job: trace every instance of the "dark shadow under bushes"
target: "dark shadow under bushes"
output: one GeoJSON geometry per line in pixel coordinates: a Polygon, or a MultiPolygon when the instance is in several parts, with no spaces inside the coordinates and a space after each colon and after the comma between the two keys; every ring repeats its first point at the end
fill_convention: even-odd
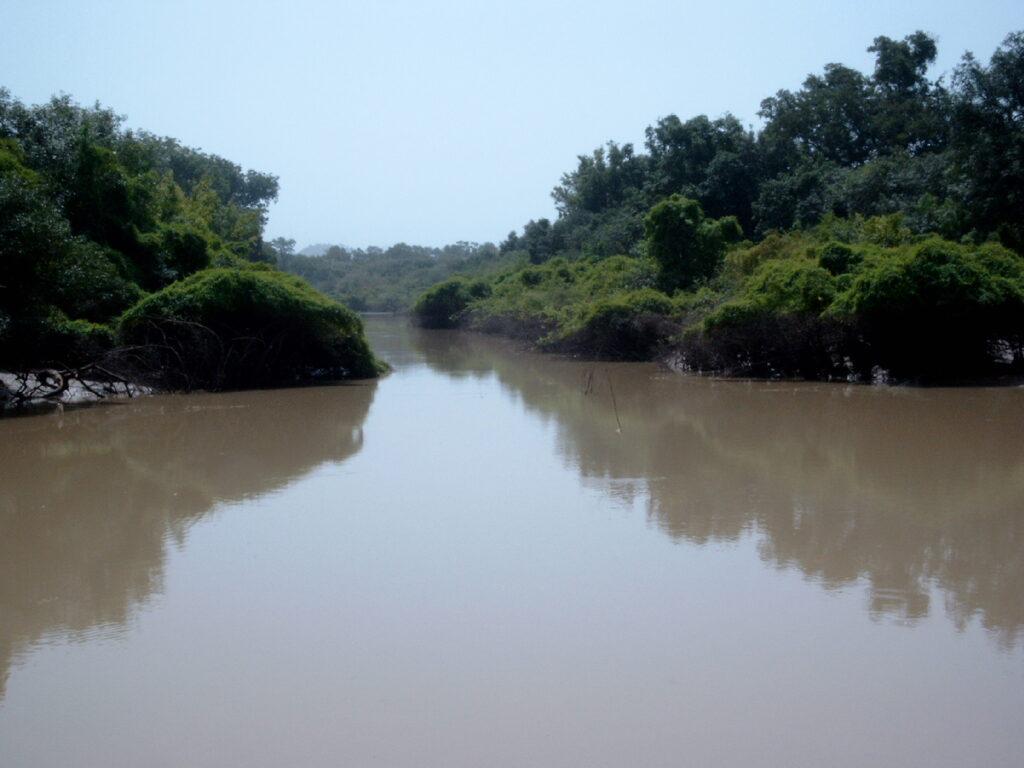
{"type": "Polygon", "coordinates": [[[701,328],[691,328],[672,343],[668,359],[672,368],[693,372],[705,372],[728,376],[921,384],[926,385],[1012,381],[1024,376],[1024,348],[1019,337],[986,339],[955,323],[937,321],[927,324],[908,321],[899,327],[879,326],[867,322],[802,314],[777,314],[762,312],[748,314],[731,322],[718,317],[701,328]]]}
{"type": "Polygon", "coordinates": [[[625,360],[650,360],[658,357],[667,340],[682,328],[674,317],[676,308],[667,296],[651,289],[641,289],[595,302],[574,322],[553,337],[544,345],[548,348],[602,359],[625,360]]]}
{"type": "Polygon", "coordinates": [[[825,380],[857,378],[858,374],[844,351],[854,339],[851,329],[843,323],[804,314],[781,315],[765,311],[754,312],[722,322],[707,330],[692,329],[684,334],[675,345],[671,357],[672,366],[695,372],[713,372],[721,375],[766,378],[795,378],[825,380]]]}
{"type": "Polygon", "coordinates": [[[557,329],[557,323],[550,317],[526,313],[504,312],[500,313],[478,312],[470,309],[463,317],[459,326],[488,334],[498,335],[534,344],[540,339],[547,337],[557,329]]]}
{"type": "Polygon", "coordinates": [[[652,313],[643,313],[630,315],[605,315],[599,322],[591,324],[574,333],[545,345],[547,349],[603,360],[647,361],[659,358],[666,346],[668,339],[679,330],[679,325],[670,318],[652,313]]]}

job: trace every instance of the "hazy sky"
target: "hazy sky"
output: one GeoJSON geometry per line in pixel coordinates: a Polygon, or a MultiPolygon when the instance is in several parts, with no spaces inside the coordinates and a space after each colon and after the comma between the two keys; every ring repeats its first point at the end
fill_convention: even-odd
{"type": "Polygon", "coordinates": [[[834,60],[867,70],[872,59],[865,49],[877,34],[899,38],[919,28],[939,36],[938,72],[949,71],[966,49],[986,60],[1007,32],[1024,27],[1022,0],[679,1],[475,2],[197,0],[192,2],[0,0],[0,84],[31,104],[63,90],[85,104],[97,100],[127,116],[129,123],[280,176],[280,198],[271,211],[268,236],[294,236],[300,245],[323,241],[353,245],[498,240],[530,218],[554,214],[549,191],[579,155],[610,139],[642,143],[643,128],[661,116],[732,113],[753,124],[760,100],[834,60]]]}

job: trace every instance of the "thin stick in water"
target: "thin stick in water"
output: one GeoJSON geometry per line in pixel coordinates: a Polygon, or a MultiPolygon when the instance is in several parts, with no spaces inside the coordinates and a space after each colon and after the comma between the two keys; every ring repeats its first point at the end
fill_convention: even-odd
{"type": "Polygon", "coordinates": [[[613,386],[610,376],[606,370],[606,378],[608,382],[612,400],[614,412],[618,428],[617,427],[617,432],[621,433],[622,427],[617,408],[617,404],[613,386]]]}

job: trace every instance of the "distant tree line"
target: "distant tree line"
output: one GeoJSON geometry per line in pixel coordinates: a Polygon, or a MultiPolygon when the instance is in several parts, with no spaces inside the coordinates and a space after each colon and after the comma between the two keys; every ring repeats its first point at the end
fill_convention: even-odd
{"type": "Polygon", "coordinates": [[[461,273],[479,275],[496,271],[516,260],[502,257],[497,247],[491,243],[459,242],[441,247],[416,246],[400,243],[387,248],[350,249],[335,245],[328,247],[322,255],[308,256],[294,253],[294,241],[281,238],[272,241],[278,265],[285,270],[303,277],[320,290],[358,311],[403,312],[410,309],[416,297],[431,285],[461,273]]]}

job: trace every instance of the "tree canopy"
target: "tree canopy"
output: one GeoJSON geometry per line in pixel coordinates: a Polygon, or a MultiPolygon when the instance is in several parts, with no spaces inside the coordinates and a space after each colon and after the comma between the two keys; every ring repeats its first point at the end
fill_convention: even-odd
{"type": "Polygon", "coordinates": [[[868,48],[876,63],[868,74],[835,62],[808,76],[798,90],[781,90],[763,100],[758,113],[764,124],[757,132],[732,115],[691,117],[664,116],[646,129],[645,152],[615,141],[579,157],[576,168],[564,174],[552,194],[559,215],[557,221],[534,220],[504,241],[503,250],[527,252],[535,264],[560,252],[602,256],[638,252],[645,235],[642,219],[661,200],[675,193],[698,201],[710,217],[735,216],[746,234],[762,236],[771,230],[813,226],[829,213],[842,216],[903,213],[915,233],[938,231],[948,237],[979,242],[994,234],[1011,247],[1019,247],[1022,230],[1022,108],[1020,83],[1024,69],[1024,33],[1010,34],[985,65],[967,53],[947,82],[928,73],[937,56],[937,41],[919,30],[898,41],[881,35],[868,48]]]}
{"type": "MultiPolygon", "coordinates": [[[[224,298],[232,286],[250,285],[252,306],[239,308],[238,327],[255,339],[266,333],[253,324],[288,328],[284,315],[319,308],[319,319],[287,337],[296,348],[311,351],[305,369],[293,359],[283,380],[293,380],[295,371],[342,370],[363,375],[374,366],[339,364],[341,332],[348,352],[359,352],[361,329],[343,308],[268,267],[258,274],[248,269],[252,262],[266,262],[287,251],[287,242],[263,243],[267,207],[278,195],[277,177],[240,167],[229,160],[184,146],[173,139],[125,129],[123,117],[101,106],[81,107],[64,94],[38,106],[26,106],[0,88],[0,370],[74,366],[108,353],[120,340],[138,345],[139,318],[160,308],[165,323],[198,323],[201,319],[172,316],[162,298],[203,287],[202,296],[224,298]],[[329,355],[313,353],[313,336],[337,352],[333,366],[329,355]]],[[[266,377],[200,375],[193,370],[190,377],[206,386],[239,386],[266,383],[266,377]]],[[[173,367],[163,358],[151,373],[159,379],[173,367]]],[[[226,327],[210,328],[230,345],[226,327]]]]}

